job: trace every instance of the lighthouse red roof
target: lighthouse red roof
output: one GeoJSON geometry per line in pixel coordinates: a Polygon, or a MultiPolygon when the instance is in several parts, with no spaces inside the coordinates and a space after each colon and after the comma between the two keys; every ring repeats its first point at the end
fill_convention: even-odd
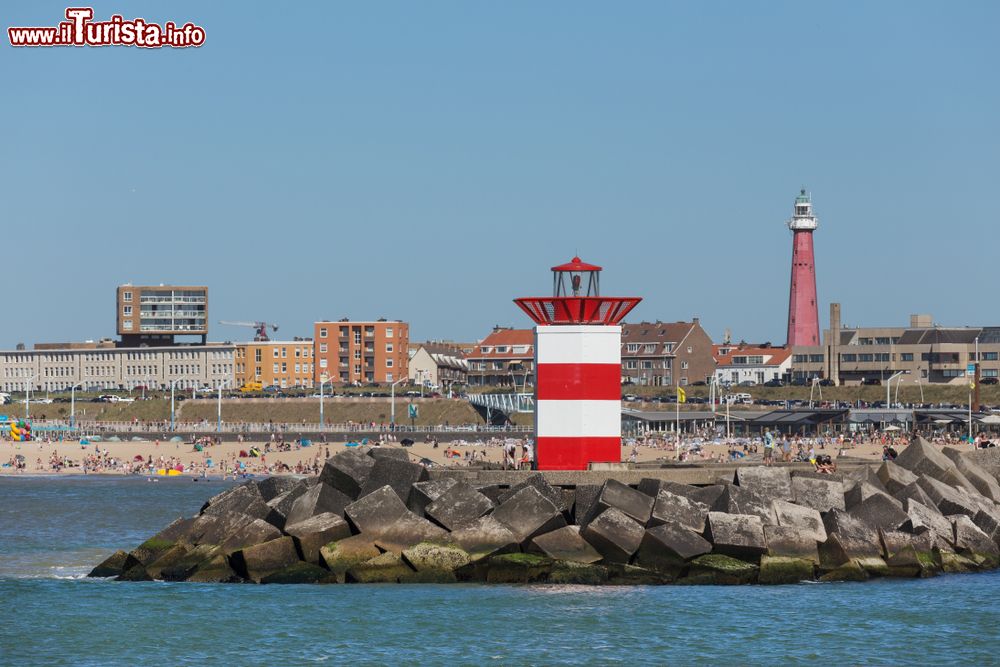
{"type": "Polygon", "coordinates": [[[565,272],[601,271],[602,267],[583,262],[578,256],[574,256],[570,262],[561,265],[555,266],[551,268],[552,271],[565,272]]]}

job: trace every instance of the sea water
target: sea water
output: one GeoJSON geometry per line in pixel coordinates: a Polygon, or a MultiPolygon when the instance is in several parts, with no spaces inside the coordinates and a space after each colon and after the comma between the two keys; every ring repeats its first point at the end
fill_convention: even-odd
{"type": "Polygon", "coordinates": [[[116,549],[134,547],[178,516],[196,513],[204,500],[226,486],[223,482],[95,478],[0,478],[0,665],[164,664],[169,665],[428,664],[471,665],[494,664],[762,664],[1000,664],[1000,574],[950,575],[928,580],[883,580],[859,583],[726,587],[658,587],[357,585],[271,586],[164,583],[123,583],[82,578],[88,570],[116,549]]]}

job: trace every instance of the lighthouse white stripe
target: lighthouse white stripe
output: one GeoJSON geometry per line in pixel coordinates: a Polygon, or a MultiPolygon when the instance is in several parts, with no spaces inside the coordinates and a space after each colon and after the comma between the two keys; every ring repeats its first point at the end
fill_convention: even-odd
{"type": "Polygon", "coordinates": [[[621,326],[537,326],[536,331],[535,347],[537,364],[621,364],[621,326]]]}
{"type": "Polygon", "coordinates": [[[621,437],[621,403],[618,399],[613,401],[575,400],[544,400],[536,402],[536,437],[621,437]]]}

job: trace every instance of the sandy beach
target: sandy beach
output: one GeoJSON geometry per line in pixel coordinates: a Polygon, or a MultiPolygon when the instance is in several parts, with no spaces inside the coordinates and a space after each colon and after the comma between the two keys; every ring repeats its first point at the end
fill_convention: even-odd
{"type": "MultiPolygon", "coordinates": [[[[29,474],[151,474],[156,475],[161,470],[183,467],[183,474],[214,477],[241,472],[257,474],[310,474],[328,458],[344,448],[345,442],[315,443],[309,446],[286,445],[290,451],[277,451],[277,443],[268,452],[262,443],[228,441],[204,446],[200,452],[189,442],[148,441],[97,442],[84,445],[77,441],[49,442],[0,442],[0,475],[29,474]],[[24,468],[18,471],[14,464],[16,455],[24,456],[24,468]],[[260,456],[249,456],[252,445],[261,448],[260,456]]],[[[503,463],[503,440],[494,439],[483,443],[462,442],[440,443],[436,448],[432,443],[420,442],[404,448],[412,461],[428,460],[439,466],[464,467],[483,461],[503,463]]],[[[636,444],[634,460],[640,463],[660,460],[675,462],[678,456],[671,443],[659,439],[636,444]]],[[[830,455],[835,459],[841,454],[856,458],[879,460],[882,454],[882,442],[867,442],[842,450],[835,445],[816,446],[816,452],[830,455]]],[[[688,462],[728,461],[730,445],[725,443],[700,443],[700,450],[687,456],[688,462]]],[[[633,456],[633,445],[622,446],[622,462],[633,456]]],[[[750,452],[743,460],[758,463],[761,455],[750,452]]],[[[398,443],[387,443],[380,446],[402,448],[398,443]]]]}

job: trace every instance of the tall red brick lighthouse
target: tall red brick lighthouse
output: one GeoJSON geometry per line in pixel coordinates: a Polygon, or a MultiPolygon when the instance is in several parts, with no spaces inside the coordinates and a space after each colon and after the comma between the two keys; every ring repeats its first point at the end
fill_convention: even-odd
{"type": "Polygon", "coordinates": [[[813,233],[818,226],[818,220],[813,214],[810,195],[803,188],[795,200],[793,218],[786,223],[793,234],[793,249],[788,318],[787,346],[811,346],[820,345],[816,281],[813,239],[813,233]]]}

